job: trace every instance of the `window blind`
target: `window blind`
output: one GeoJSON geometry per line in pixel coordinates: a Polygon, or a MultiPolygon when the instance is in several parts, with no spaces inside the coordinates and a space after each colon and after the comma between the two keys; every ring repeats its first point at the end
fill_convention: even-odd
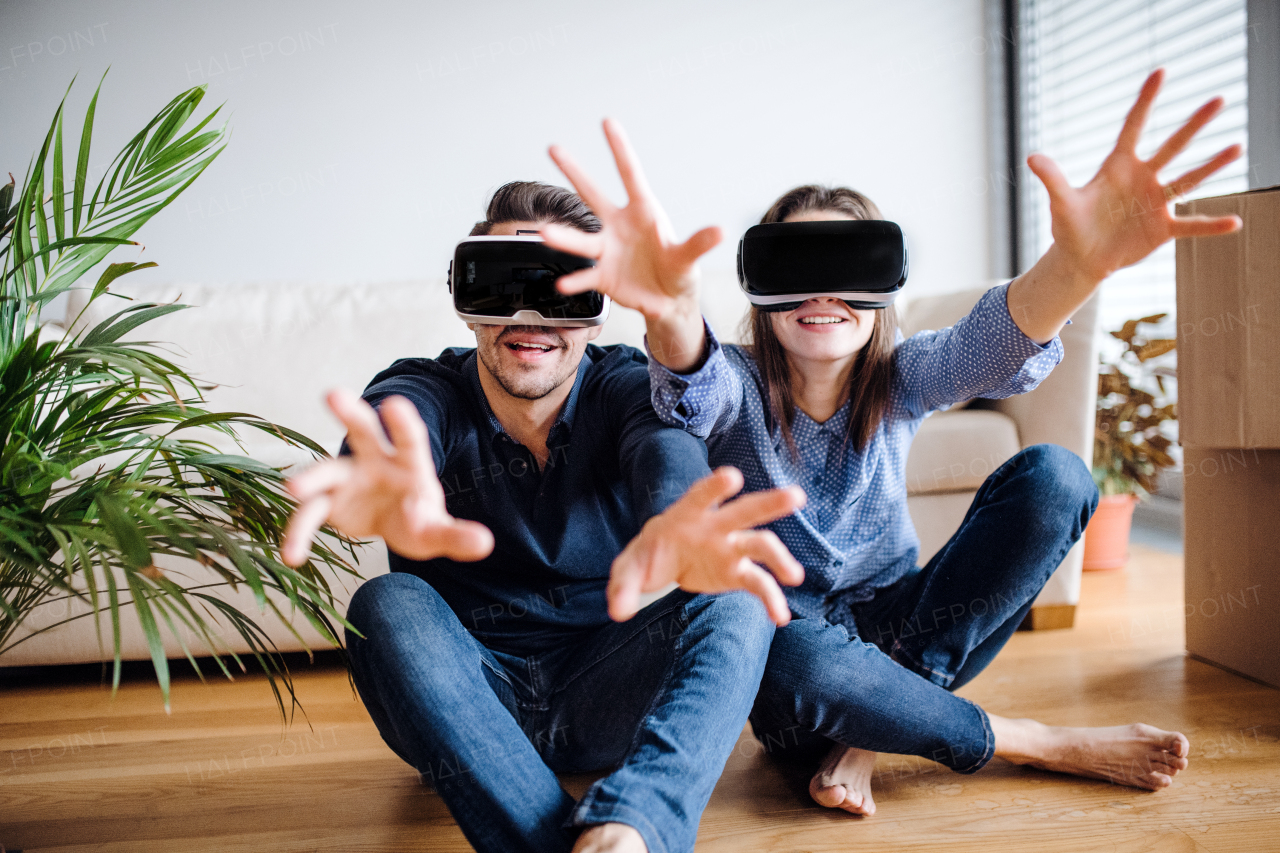
{"type": "MultiPolygon", "coordinates": [[[[1074,187],[1089,181],[1113,146],[1125,116],[1147,74],[1157,66],[1166,68],[1166,78],[1138,148],[1139,156],[1148,157],[1201,103],[1218,94],[1226,98],[1225,108],[1160,175],[1168,182],[1228,145],[1247,141],[1246,75],[1247,30],[1245,0],[1023,0],[1020,4],[1021,141],[1024,153],[1043,152],[1055,160],[1074,187]]],[[[1130,318],[1175,310],[1174,246],[1170,242],[1143,262],[1114,274],[1102,287],[1101,328],[1114,329],[1130,318]]],[[[1032,264],[1052,242],[1047,194],[1038,180],[1022,166],[1023,259],[1032,264]]],[[[1186,197],[1201,197],[1242,191],[1248,188],[1248,168],[1247,155],[1216,174],[1186,197]]]]}

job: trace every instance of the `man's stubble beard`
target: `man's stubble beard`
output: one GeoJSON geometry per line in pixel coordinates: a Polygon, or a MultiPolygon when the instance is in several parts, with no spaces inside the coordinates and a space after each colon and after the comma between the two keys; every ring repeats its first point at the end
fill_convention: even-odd
{"type": "MultiPolygon", "coordinates": [[[[526,375],[517,367],[508,373],[495,359],[491,360],[488,348],[479,348],[479,356],[484,366],[502,389],[512,397],[529,400],[536,400],[545,397],[565,382],[577,370],[567,370],[561,375],[553,377],[533,376],[526,375]]],[[[502,345],[495,342],[494,348],[502,345]]]]}

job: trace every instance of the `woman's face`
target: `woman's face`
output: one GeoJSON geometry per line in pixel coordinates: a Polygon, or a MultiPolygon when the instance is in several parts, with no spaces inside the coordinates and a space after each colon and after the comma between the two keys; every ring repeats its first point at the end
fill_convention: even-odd
{"type": "MultiPolygon", "coordinates": [[[[792,311],[771,313],[770,317],[775,333],[784,349],[791,357],[815,361],[836,361],[850,358],[866,346],[873,332],[876,312],[872,309],[852,309],[842,300],[832,297],[811,298],[792,311]]],[[[841,212],[826,210],[817,211],[809,210],[786,217],[787,222],[848,220],[853,218],[841,212]]]]}

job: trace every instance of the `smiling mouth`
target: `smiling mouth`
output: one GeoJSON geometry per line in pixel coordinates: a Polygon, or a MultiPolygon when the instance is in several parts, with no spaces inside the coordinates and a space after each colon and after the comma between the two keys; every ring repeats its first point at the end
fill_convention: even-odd
{"type": "Polygon", "coordinates": [[[848,321],[843,318],[832,316],[809,316],[798,319],[798,323],[806,325],[823,325],[844,323],[848,321]]]}
{"type": "Polygon", "coordinates": [[[547,344],[540,344],[521,342],[509,342],[505,344],[509,349],[515,352],[524,352],[537,353],[548,352],[555,347],[547,344]]]}

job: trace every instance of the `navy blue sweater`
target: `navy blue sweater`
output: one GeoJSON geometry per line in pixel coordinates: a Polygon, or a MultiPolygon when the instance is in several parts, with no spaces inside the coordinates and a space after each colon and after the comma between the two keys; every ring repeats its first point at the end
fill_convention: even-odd
{"type": "Polygon", "coordinates": [[[475,349],[449,348],[436,359],[402,359],[377,375],[363,394],[374,407],[391,394],[405,396],[416,406],[428,429],[434,462],[451,516],[483,522],[494,534],[496,545],[490,557],[469,564],[441,558],[419,562],[391,553],[390,568],[421,576],[446,600],[466,628],[490,649],[518,655],[535,653],[572,640],[573,633],[593,629],[607,622],[605,591],[612,561],[648,518],[662,511],[708,470],[705,444],[683,430],[664,425],[652,408],[646,358],[630,346],[587,346],[572,390],[548,437],[549,460],[541,472],[529,451],[504,432],[491,410],[480,386],[475,349]]]}

